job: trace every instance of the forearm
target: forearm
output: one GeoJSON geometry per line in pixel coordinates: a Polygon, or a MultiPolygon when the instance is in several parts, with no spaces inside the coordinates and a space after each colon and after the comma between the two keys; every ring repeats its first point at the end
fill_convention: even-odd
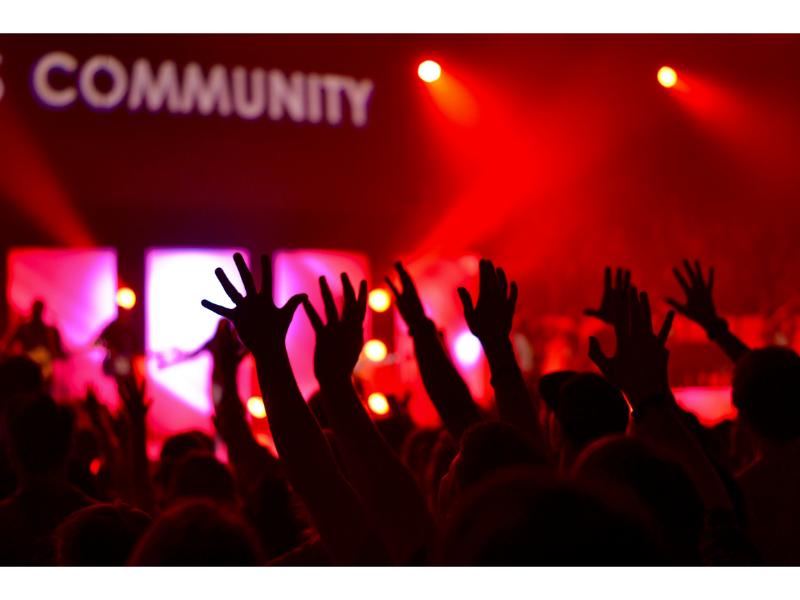
{"type": "Polygon", "coordinates": [[[275,444],[292,486],[304,501],[324,542],[337,561],[343,564],[360,564],[372,560],[381,561],[382,552],[377,550],[360,502],[341,474],[325,437],[307,406],[297,386],[285,348],[281,347],[254,354],[261,389],[265,392],[265,404],[275,444]]]}
{"type": "Polygon", "coordinates": [[[433,531],[433,522],[423,497],[412,475],[401,462],[378,431],[360,401],[349,377],[321,382],[321,395],[326,415],[329,419],[340,449],[348,479],[365,503],[380,530],[383,539],[395,564],[408,564],[414,555],[427,546],[433,531]]]}
{"type": "Polygon", "coordinates": [[[142,418],[141,422],[132,423],[129,436],[130,452],[130,483],[131,487],[130,491],[132,499],[139,508],[150,513],[155,509],[155,497],[150,474],[150,467],[147,453],[146,436],[146,426],[142,418]]]}
{"type": "Polygon", "coordinates": [[[427,319],[409,330],[413,339],[416,357],[422,381],[426,391],[447,429],[456,441],[460,439],[464,431],[472,425],[481,421],[481,416],[465,382],[448,356],[440,340],[434,323],[427,319]]]}
{"type": "Polygon", "coordinates": [[[683,467],[696,486],[707,511],[718,510],[732,510],[730,498],[722,480],[700,444],[686,428],[680,420],[677,407],[670,392],[648,399],[644,409],[634,413],[633,433],[660,448],[683,467]]]}
{"type": "Polygon", "coordinates": [[[490,369],[492,386],[495,392],[496,403],[499,415],[502,420],[528,433],[543,451],[544,447],[536,411],[522,373],[515,356],[512,344],[509,337],[496,340],[481,340],[490,369]]]}
{"type": "Polygon", "coordinates": [[[730,331],[727,320],[719,318],[714,321],[704,325],[704,328],[710,340],[711,340],[720,347],[729,359],[735,363],[745,354],[751,349],[745,344],[734,334],[730,331]]]}

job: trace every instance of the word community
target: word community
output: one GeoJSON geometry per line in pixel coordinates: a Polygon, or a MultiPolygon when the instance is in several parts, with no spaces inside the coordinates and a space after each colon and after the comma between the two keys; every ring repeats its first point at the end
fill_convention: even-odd
{"type": "Polygon", "coordinates": [[[104,54],[95,55],[82,62],[67,52],[55,51],[43,55],[33,64],[31,82],[35,98],[49,108],[66,109],[80,101],[95,111],[111,111],[126,108],[132,112],[164,113],[176,115],[192,115],[234,117],[247,120],[266,119],[277,121],[288,119],[296,123],[339,125],[348,122],[357,128],[368,124],[368,106],[375,86],[372,81],[343,75],[294,72],[287,74],[277,69],[233,67],[217,64],[205,70],[195,61],[181,66],[168,59],[155,65],[145,58],[136,59],[129,67],[116,57],[104,54]]]}

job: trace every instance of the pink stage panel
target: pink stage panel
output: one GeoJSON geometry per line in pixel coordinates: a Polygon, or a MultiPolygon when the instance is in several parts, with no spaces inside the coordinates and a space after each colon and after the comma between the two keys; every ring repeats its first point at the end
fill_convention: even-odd
{"type": "Polygon", "coordinates": [[[72,400],[84,397],[88,383],[92,383],[103,400],[113,403],[116,397],[113,383],[102,374],[101,367],[103,351],[92,344],[105,325],[116,317],[117,260],[115,250],[102,248],[84,249],[38,248],[12,248],[7,257],[7,291],[10,310],[9,336],[21,322],[29,317],[33,301],[40,297],[45,303],[44,320],[59,329],[64,347],[68,354],[67,360],[54,362],[53,396],[60,400],[72,400]]]}
{"type": "MultiPolygon", "coordinates": [[[[216,315],[201,306],[201,300],[206,299],[225,306],[233,306],[213,273],[217,267],[222,267],[237,288],[244,291],[232,257],[237,250],[248,260],[248,252],[242,249],[174,248],[149,249],[146,254],[146,339],[148,389],[153,402],[150,414],[150,425],[154,433],[160,437],[188,429],[197,429],[212,433],[211,358],[207,351],[193,358],[175,362],[174,358],[182,352],[190,352],[200,347],[213,336],[219,320],[216,315]]],[[[246,360],[239,373],[240,391],[245,400],[252,392],[251,361],[246,360]]]]}
{"type": "MultiPolygon", "coordinates": [[[[370,283],[368,258],[361,254],[336,251],[311,250],[278,251],[274,257],[273,269],[274,277],[274,298],[280,306],[296,293],[307,293],[312,303],[323,316],[324,309],[319,288],[318,277],[325,275],[339,307],[341,308],[342,294],[340,273],[347,273],[356,289],[361,280],[365,279],[370,283]]],[[[301,306],[290,328],[287,338],[287,347],[295,375],[302,393],[307,398],[319,388],[313,373],[313,351],[315,340],[314,332],[301,306]]],[[[365,337],[369,339],[369,310],[366,324],[365,322],[365,337]]]]}

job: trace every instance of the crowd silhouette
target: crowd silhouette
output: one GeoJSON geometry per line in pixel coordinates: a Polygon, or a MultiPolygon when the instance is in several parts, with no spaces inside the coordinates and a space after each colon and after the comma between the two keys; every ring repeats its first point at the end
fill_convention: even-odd
{"type": "MultiPolygon", "coordinates": [[[[531,384],[520,369],[511,340],[518,285],[489,260],[480,260],[478,295],[457,289],[467,326],[480,342],[490,370],[494,402],[491,411],[479,406],[449,355],[408,271],[398,262],[395,277],[386,280],[411,338],[423,388],[442,421],[439,430],[409,426],[399,435],[386,433],[371,417],[353,375],[363,344],[368,285],[341,275],[343,298],[339,306],[324,276],[319,281],[324,310],[318,312],[305,294],[294,295],[282,306],[275,305],[270,258],[262,257],[260,287],[240,254],[233,255],[244,293],[239,292],[222,268],[215,272],[233,307],[201,302],[223,319],[214,339],[194,353],[209,349],[213,357],[214,425],[227,452],[227,462],[218,459],[215,439],[200,431],[184,431],[165,440],[157,462],[147,456],[148,393],[133,369],[114,371],[120,398],[120,410],[112,412],[90,391],[77,407],[59,404],[46,394],[48,375],[29,357],[8,355],[0,361],[0,565],[399,565],[799,565],[800,554],[800,356],[786,347],[751,349],[739,340],[714,307],[714,270],[687,261],[673,272],[684,298],[672,300],[663,323],[653,323],[649,294],[637,288],[629,270],[606,268],[600,306],[584,311],[614,331],[614,351],[589,338],[589,356],[597,372],[550,372],[531,384]],[[730,359],[737,418],[722,439],[677,406],[668,382],[669,336],[676,313],[697,323],[730,359]],[[314,330],[313,364],[319,390],[308,403],[299,390],[286,349],[286,333],[301,306],[314,330]],[[252,354],[277,455],[258,442],[237,389],[237,370],[246,351],[252,354]]],[[[41,321],[41,310],[35,324],[17,336],[57,338],[41,321]]]]}

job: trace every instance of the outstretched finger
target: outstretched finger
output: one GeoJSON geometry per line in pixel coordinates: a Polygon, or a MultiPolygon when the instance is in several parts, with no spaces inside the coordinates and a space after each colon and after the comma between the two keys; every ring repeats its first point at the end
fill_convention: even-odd
{"type": "Polygon", "coordinates": [[[314,331],[318,333],[323,330],[324,324],[318,313],[306,296],[306,298],[302,301],[303,308],[311,324],[314,331]]]}
{"type": "Polygon", "coordinates": [[[497,278],[499,290],[502,299],[504,300],[507,298],[508,288],[508,284],[505,272],[502,268],[497,268],[496,271],[497,278]]]}
{"type": "Polygon", "coordinates": [[[222,268],[215,269],[215,274],[227,295],[233,303],[238,305],[244,298],[230,281],[222,268]]]}
{"type": "Polygon", "coordinates": [[[367,285],[366,280],[361,280],[359,287],[358,295],[356,301],[357,315],[359,320],[361,321],[365,318],[368,298],[367,285]]]}
{"type": "Polygon", "coordinates": [[[612,285],[612,271],[610,266],[606,266],[604,270],[604,292],[607,290],[611,291],[612,285]]]}
{"type": "Polygon", "coordinates": [[[644,333],[649,334],[653,333],[652,317],[649,299],[647,292],[641,292],[639,296],[640,312],[640,322],[644,333]]]}
{"type": "Polygon", "coordinates": [[[589,351],[588,356],[606,378],[610,378],[610,360],[603,351],[597,338],[593,336],[589,336],[589,351]]]}
{"type": "Polygon", "coordinates": [[[262,284],[261,293],[266,296],[273,302],[273,285],[272,264],[269,255],[262,254],[260,259],[262,274],[262,284]]]}
{"type": "Polygon", "coordinates": [[[227,319],[232,319],[234,313],[233,309],[227,308],[204,299],[200,302],[202,306],[218,315],[227,319]]]}
{"type": "Polygon", "coordinates": [[[669,311],[666,316],[657,336],[658,341],[661,345],[665,344],[671,330],[672,325],[674,320],[675,311],[669,311]]]}
{"type": "Polygon", "coordinates": [[[288,314],[290,318],[290,321],[297,309],[304,300],[307,300],[308,296],[304,294],[297,294],[291,297],[280,310],[288,314]]]}
{"type": "Polygon", "coordinates": [[[344,272],[340,274],[343,293],[344,305],[343,312],[348,310],[349,307],[355,307],[356,299],[355,291],[348,275],[344,272]]]}
{"type": "Polygon", "coordinates": [[[335,302],[331,291],[325,277],[321,276],[319,279],[321,293],[325,309],[326,319],[329,324],[337,322],[339,318],[335,302]]]}
{"type": "Polygon", "coordinates": [[[715,271],[714,266],[710,267],[708,276],[707,285],[708,292],[711,293],[713,289],[714,281],[714,277],[715,271]]]}
{"type": "Polygon", "coordinates": [[[465,318],[469,324],[473,316],[475,311],[472,299],[468,291],[463,287],[459,287],[457,290],[458,295],[463,307],[465,318]]]}
{"type": "Polygon", "coordinates": [[[401,283],[403,288],[404,294],[411,290],[415,290],[415,286],[413,281],[411,277],[404,267],[401,262],[395,262],[395,268],[398,274],[401,283]]]}
{"type": "Polygon", "coordinates": [[[518,286],[516,282],[512,281],[510,285],[510,290],[508,302],[508,306],[512,315],[514,314],[516,304],[518,295],[518,286]]]}
{"type": "Polygon", "coordinates": [[[385,277],[385,281],[395,297],[395,299],[399,299],[401,295],[399,291],[389,277],[385,277]]]}
{"type": "Polygon", "coordinates": [[[686,294],[690,294],[690,287],[680,270],[676,268],[673,268],[673,273],[678,282],[686,294]]]}
{"type": "Polygon", "coordinates": [[[240,253],[236,252],[233,258],[242,281],[246,295],[252,295],[256,294],[256,289],[252,274],[243,257],[240,253]]]}

